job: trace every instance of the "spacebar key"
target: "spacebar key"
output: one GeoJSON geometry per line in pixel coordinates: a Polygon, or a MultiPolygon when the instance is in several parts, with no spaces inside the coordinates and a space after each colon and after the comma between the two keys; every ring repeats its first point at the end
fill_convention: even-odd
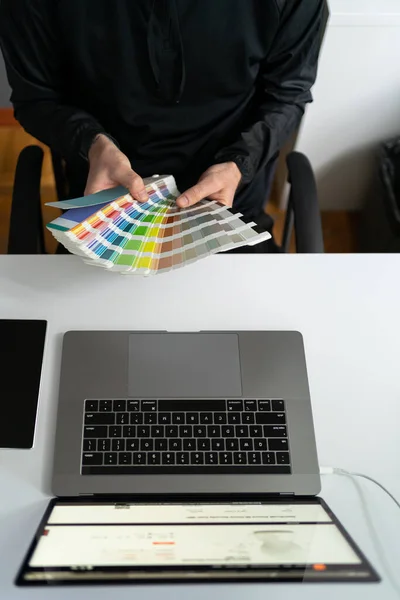
{"type": "Polygon", "coordinates": [[[219,399],[214,400],[206,399],[205,400],[201,399],[189,399],[185,400],[159,400],[159,412],[192,412],[209,411],[226,412],[226,401],[219,399]]]}

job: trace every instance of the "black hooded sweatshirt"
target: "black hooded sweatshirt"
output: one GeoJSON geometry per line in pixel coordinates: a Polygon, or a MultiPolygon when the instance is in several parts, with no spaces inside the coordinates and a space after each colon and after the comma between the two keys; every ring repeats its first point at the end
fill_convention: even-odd
{"type": "Polygon", "coordinates": [[[251,216],[260,212],[265,201],[270,169],[281,147],[299,125],[306,104],[312,100],[310,90],[315,81],[325,10],[325,0],[0,0],[0,40],[12,93],[11,97],[16,118],[29,133],[63,155],[69,164],[73,195],[82,195],[88,171],[87,152],[97,133],[109,134],[129,158],[133,169],[143,177],[157,173],[174,175],[182,192],[196,182],[201,173],[213,164],[232,161],[238,165],[243,176],[234,207],[251,216]]]}

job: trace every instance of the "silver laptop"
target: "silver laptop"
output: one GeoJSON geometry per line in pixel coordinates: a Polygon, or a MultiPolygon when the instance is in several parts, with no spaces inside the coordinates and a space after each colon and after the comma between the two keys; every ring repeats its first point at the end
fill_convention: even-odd
{"type": "Polygon", "coordinates": [[[52,490],[58,496],[74,496],[118,494],[148,495],[157,494],[267,494],[291,496],[312,496],[320,492],[320,480],[304,349],[302,336],[296,332],[208,332],[186,333],[108,331],[70,331],[64,336],[52,490]]]}
{"type": "Polygon", "coordinates": [[[379,581],[379,576],[321,498],[315,496],[321,489],[302,336],[294,332],[209,332],[189,333],[121,332],[68,332],[64,338],[53,481],[53,490],[58,497],[51,501],[16,577],[17,586],[162,582],[260,581],[276,583],[280,581],[314,582],[379,581]]]}

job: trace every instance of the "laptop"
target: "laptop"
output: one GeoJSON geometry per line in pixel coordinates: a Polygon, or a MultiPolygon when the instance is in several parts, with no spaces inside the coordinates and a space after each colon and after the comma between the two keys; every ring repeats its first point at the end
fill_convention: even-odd
{"type": "Polygon", "coordinates": [[[165,581],[188,581],[243,580],[378,581],[379,577],[318,494],[321,486],[303,340],[300,332],[260,331],[185,332],[69,331],[64,336],[52,484],[53,493],[59,498],[52,501],[17,578],[20,585],[165,581]]]}

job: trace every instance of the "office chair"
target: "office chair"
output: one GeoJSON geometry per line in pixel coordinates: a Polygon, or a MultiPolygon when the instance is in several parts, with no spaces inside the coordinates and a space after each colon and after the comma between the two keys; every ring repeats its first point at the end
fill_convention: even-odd
{"type": "MultiPolygon", "coordinates": [[[[19,157],[16,169],[13,192],[8,249],[8,254],[46,254],[41,205],[40,184],[44,151],[38,146],[32,145],[23,149],[19,157]],[[21,235],[21,224],[25,225],[21,235]]],[[[278,253],[288,253],[293,232],[295,232],[297,253],[324,253],[324,247],[321,220],[314,174],[309,161],[302,153],[293,152],[287,157],[288,180],[291,185],[282,243],[280,247],[274,239],[268,243],[270,248],[269,252],[278,253]]],[[[67,198],[67,185],[61,157],[52,151],[52,161],[58,199],[63,200],[67,198]]],[[[269,226],[273,226],[273,219],[268,215],[261,215],[259,225],[270,232],[269,226]]]]}

